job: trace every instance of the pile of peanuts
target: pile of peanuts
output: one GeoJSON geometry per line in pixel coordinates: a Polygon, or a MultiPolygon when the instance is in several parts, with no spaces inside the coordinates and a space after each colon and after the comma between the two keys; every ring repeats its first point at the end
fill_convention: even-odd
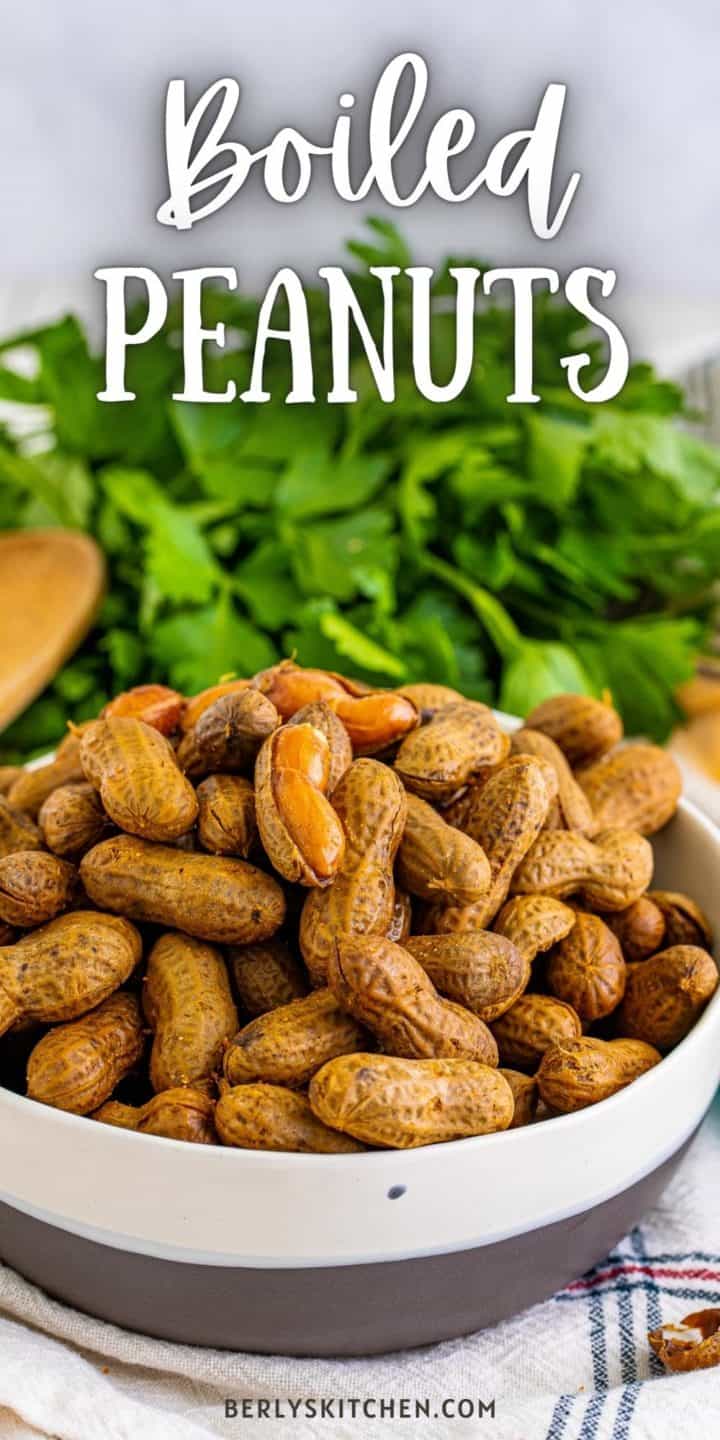
{"type": "Polygon", "coordinates": [[[247,680],[228,680],[190,699],[160,685],[140,686],[113,699],[99,718],[74,729],[41,768],[0,773],[0,1081],[47,1105],[146,1135],[256,1149],[349,1154],[369,1147],[414,1147],[517,1127],[600,1102],[645,1073],[686,1035],[719,984],[708,921],[690,897],[650,889],[653,861],[648,836],[672,818],[682,789],[676,764],[666,752],[645,742],[623,743],[621,719],[609,705],[587,696],[562,695],[542,703],[511,736],[488,708],[443,686],[422,683],[379,692],[336,674],[284,662],[247,680]]]}

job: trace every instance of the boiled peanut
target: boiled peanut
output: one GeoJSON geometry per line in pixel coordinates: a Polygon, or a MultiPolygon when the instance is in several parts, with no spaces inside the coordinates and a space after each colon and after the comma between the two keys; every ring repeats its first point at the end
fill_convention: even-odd
{"type": "Polygon", "coordinates": [[[599,833],[593,841],[573,831],[548,831],[540,835],[519,865],[512,879],[512,888],[515,893],[546,894],[561,898],[578,892],[589,907],[603,911],[624,910],[645,892],[652,876],[653,856],[649,842],[634,831],[613,830],[599,833]]]}
{"type": "Polygon", "coordinates": [[[345,832],[345,853],[342,865],[331,886],[323,890],[312,890],[305,901],[300,921],[300,948],[314,984],[324,984],[328,958],[336,936],[342,933],[386,935],[393,919],[395,895],[392,868],[405,825],[407,806],[406,794],[400,781],[390,768],[371,759],[365,758],[353,762],[334,792],[333,807],[339,816],[345,832]]]}
{"type": "Polygon", "coordinates": [[[516,869],[533,845],[545,822],[551,802],[542,762],[531,756],[520,756],[495,772],[480,791],[467,822],[468,832],[483,848],[489,860],[491,872],[491,886],[485,897],[469,906],[433,906],[426,917],[427,928],[441,932],[483,928],[494,918],[507,896],[516,869]]]}
{"type": "Polygon", "coordinates": [[[352,762],[353,750],[349,735],[344,725],[332,708],[322,701],[317,701],[302,707],[285,723],[289,726],[309,724],[323,734],[328,744],[329,754],[329,771],[327,785],[327,793],[330,798],[334,790],[352,762]]]}
{"type": "Polygon", "coordinates": [[[411,1060],[391,1056],[362,1053],[337,1058],[324,1065],[312,1079],[308,1096],[314,1113],[329,1127],[344,1131],[368,1145],[390,1148],[412,1148],[507,1129],[513,1121],[514,1103],[512,1088],[497,1070],[470,1059],[411,1060]]]}
{"type": "Polygon", "coordinates": [[[42,849],[42,837],[36,824],[24,813],[14,808],[0,795],[0,859],[18,852],[42,849]]]}
{"type": "Polygon", "coordinates": [[[517,896],[506,903],[495,919],[493,926],[494,931],[510,940],[530,967],[538,954],[545,951],[568,935],[575,924],[576,913],[571,907],[552,897],[540,895],[517,896]]]}
{"type": "Polygon", "coordinates": [[[23,929],[40,925],[52,919],[68,906],[79,889],[79,877],[73,866],[55,856],[38,850],[24,852],[17,852],[0,860],[0,920],[23,929]]]}
{"type": "Polygon", "coordinates": [[[339,1006],[330,989],[324,988],[259,1016],[238,1032],[224,1054],[224,1076],[231,1086],[260,1081],[299,1088],[307,1084],[311,1077],[327,1060],[367,1046],[367,1033],[339,1006]]]}
{"type": "Polygon", "coordinates": [[[659,1356],[666,1369],[673,1373],[686,1373],[720,1365],[720,1308],[708,1308],[686,1315],[679,1324],[666,1324],[648,1333],[648,1341],[655,1354],[659,1356]]]}
{"type": "Polygon", "coordinates": [[[95,722],[85,731],[80,744],[80,756],[85,776],[99,793],[105,811],[122,830],[147,840],[166,841],[178,838],[189,830],[197,819],[198,803],[194,790],[179,769],[169,743],[159,732],[143,722],[132,718],[112,718],[95,722]]]}
{"type": "Polygon", "coordinates": [[[12,807],[35,819],[43,803],[56,788],[67,783],[81,782],[85,779],[80,760],[80,747],[81,731],[67,735],[58,747],[54,760],[32,769],[23,770],[8,792],[7,799],[12,807]]]}
{"type": "Polygon", "coordinates": [[[408,797],[407,819],[397,858],[396,874],[400,884],[413,894],[429,901],[443,900],[459,905],[475,903],[488,891],[490,884],[490,865],[484,851],[472,838],[450,825],[427,803],[411,793],[408,797]]]}
{"type": "Polygon", "coordinates": [[[439,801],[449,800],[470,781],[473,775],[484,767],[497,764],[509,753],[510,739],[500,728],[491,710],[478,702],[463,701],[442,709],[424,726],[410,734],[401,744],[394,766],[407,788],[422,798],[439,801]]]}
{"type": "Polygon", "coordinates": [[[309,1153],[351,1153],[361,1151],[364,1147],[350,1137],[330,1128],[315,1116],[305,1095],[278,1085],[260,1084],[247,1084],[230,1089],[221,1097],[216,1110],[217,1131],[223,1144],[242,1148],[309,1153]]]}
{"type": "Polygon", "coordinates": [[[306,886],[326,886],[331,883],[341,866],[345,850],[345,835],[341,821],[326,795],[330,771],[330,749],[325,735],[310,724],[284,726],[268,737],[258,755],[255,772],[256,814],[262,844],[275,870],[288,880],[306,886]]]}
{"type": "Polygon", "coordinates": [[[605,1041],[589,1037],[560,1039],[549,1047],[543,1056],[536,1078],[541,1098],[551,1111],[565,1113],[576,1111],[608,1098],[638,1078],[660,1061],[660,1053],[651,1046],[636,1040],[605,1041]]]}
{"type": "Polygon", "coordinates": [[[39,812],[38,823],[43,840],[51,851],[63,858],[76,858],[108,835],[112,827],[95,789],[87,781],[58,787],[44,802],[39,812]]]}
{"type": "Polygon", "coordinates": [[[220,953],[209,945],[177,932],[162,935],[153,947],[149,957],[143,996],[144,1013],[154,1033],[150,1062],[150,1078],[154,1091],[160,1092],[208,1078],[220,1067],[225,1045],[238,1029],[237,1011],[233,1001],[225,962],[220,953]]]}
{"type": "Polygon", "coordinates": [[[396,687],[398,693],[413,703],[418,711],[422,722],[426,722],[430,719],[439,711],[450,705],[464,702],[465,698],[460,692],[446,685],[429,682],[414,682],[396,687]]]}
{"type": "Polygon", "coordinates": [[[617,1033],[623,1037],[642,1040],[662,1051],[670,1050],[687,1035],[718,986],[718,969],[711,955],[704,949],[689,945],[675,945],[642,962],[628,967],[625,997],[616,1017],[617,1033]]]}
{"type": "Polygon", "coordinates": [[[624,995],[627,975],[627,968],[619,942],[607,925],[598,916],[579,912],[573,930],[552,950],[546,969],[547,987],[553,995],[569,1004],[585,1024],[591,1024],[609,1014],[618,1006],[624,995]]]}
{"type": "Polygon", "coordinates": [[[101,713],[101,718],[131,717],[142,721],[166,736],[173,734],[178,728],[185,705],[184,698],[178,692],[160,684],[148,684],[137,686],[117,696],[106,705],[101,713]]]}
{"type": "Polygon", "coordinates": [[[197,779],[212,773],[238,773],[250,770],[263,743],[280,722],[277,711],[268,699],[252,688],[239,691],[234,690],[219,697],[201,713],[194,727],[184,735],[177,752],[178,764],[187,775],[197,779]]]}
{"type": "Polygon", "coordinates": [[[142,1106],[133,1106],[109,1100],[93,1113],[92,1118],[99,1122],[149,1135],[192,1143],[216,1144],[216,1137],[214,1123],[215,1102],[201,1089],[189,1085],[169,1089],[154,1096],[142,1106]]]}
{"type": "Polygon", "coordinates": [[[406,893],[396,888],[392,919],[386,933],[386,938],[397,943],[403,944],[412,931],[412,906],[410,898],[406,893]]]}
{"type": "Polygon", "coordinates": [[[682,790],[682,778],[676,762],[668,752],[657,746],[636,742],[612,751],[577,773],[577,779],[592,809],[597,830],[631,829],[648,836],[655,833],[674,815],[682,790]]]}
{"type": "Polygon", "coordinates": [[[82,860],[79,871],[88,896],[101,908],[183,932],[201,939],[223,943],[250,944],[270,938],[279,928],[285,916],[285,898],[276,880],[243,860],[181,851],[124,835],[95,846],[82,860]]]}
{"type": "Polygon", "coordinates": [[[535,1077],[529,1076],[511,1069],[500,1068],[499,1072],[507,1082],[512,1090],[515,1104],[513,1119],[510,1128],[521,1128],[533,1122],[537,1111],[539,1096],[535,1077]]]}
{"type": "Polygon", "coordinates": [[[591,804],[575,777],[563,752],[555,742],[542,732],[525,727],[511,735],[511,747],[514,754],[529,754],[544,760],[552,766],[557,777],[558,793],[553,809],[556,813],[555,823],[548,817],[548,823],[551,828],[561,828],[573,830],[591,836],[597,827],[591,804]]]}
{"type": "Polygon", "coordinates": [[[348,696],[356,697],[371,693],[370,687],[330,671],[297,666],[292,660],[285,660],[265,670],[257,673],[251,683],[271,699],[283,720],[289,720],[301,707],[322,701],[329,705],[348,696]]]}
{"type": "Polygon", "coordinates": [[[547,995],[531,993],[521,995],[508,1010],[493,1023],[491,1028],[498,1047],[501,1065],[505,1067],[534,1070],[547,1049],[560,1039],[579,1037],[583,1030],[577,1013],[567,1004],[547,995]]]}
{"type": "Polygon", "coordinates": [[[290,719],[302,706],[322,700],[334,711],[345,727],[356,755],[374,755],[396,743],[418,724],[419,716],[416,708],[409,700],[395,692],[372,691],[332,672],[299,669],[290,662],[284,662],[256,676],[254,682],[262,692],[272,699],[283,719],[290,719]]]}
{"type": "Polygon", "coordinates": [[[647,897],[661,912],[664,922],[663,944],[668,947],[679,945],[694,945],[711,950],[713,943],[713,934],[708,918],[698,904],[683,893],[655,890],[649,892],[647,897]]]}
{"type": "Polygon", "coordinates": [[[186,733],[193,729],[202,714],[218,699],[228,694],[240,694],[252,687],[251,679],[235,679],[223,681],[206,689],[194,696],[186,699],[180,722],[181,732],[186,733]]]}
{"type": "Polygon", "coordinates": [[[661,948],[665,935],[665,919],[661,909],[648,894],[641,897],[626,909],[606,916],[606,922],[618,939],[626,961],[631,962],[640,961],[657,952],[661,948]]]}
{"type": "Polygon", "coordinates": [[[198,812],[198,838],[203,849],[212,854],[247,858],[255,842],[257,831],[254,789],[250,781],[241,776],[223,774],[209,776],[197,786],[198,812]]]}
{"type": "Polygon", "coordinates": [[[127,920],[91,911],[76,911],[61,916],[0,950],[0,1035],[19,1020],[55,1022],[73,1019],[96,1006],[127,980],[141,957],[142,948],[139,934],[127,920]]]}
{"type": "Polygon", "coordinates": [[[623,729],[620,716],[610,705],[586,695],[561,694],[542,702],[525,718],[526,727],[540,731],[551,738],[563,752],[572,767],[590,763],[615,746],[622,739],[623,729]]]}
{"type": "Polygon", "coordinates": [[[253,1018],[308,994],[309,985],[303,969],[283,941],[275,939],[261,944],[230,948],[229,955],[235,986],[243,1008],[253,1018]]]}
{"type": "Polygon", "coordinates": [[[418,961],[442,995],[465,1007],[487,1023],[495,1019],[510,1007],[527,986],[530,973],[530,965],[510,940],[488,931],[467,931],[453,934],[412,936],[404,942],[406,950],[418,961]]]}
{"type": "Polygon", "coordinates": [[[328,961],[328,983],[339,1004],[374,1033],[387,1053],[406,1058],[468,1058],[492,1065],[497,1064],[497,1048],[484,1022],[462,1006],[440,996],[423,966],[408,951],[382,937],[343,936],[338,939],[328,961]]]}
{"type": "Polygon", "coordinates": [[[138,1002],[132,994],[118,993],[81,1018],[52,1029],[35,1045],[28,1062],[28,1097],[48,1105],[77,1114],[88,1114],[103,1104],[121,1080],[140,1060],[144,1046],[144,1035],[138,1002]]]}
{"type": "Polygon", "coordinates": [[[0,796],[6,795],[10,788],[22,773],[22,767],[10,765],[0,765],[0,796]]]}

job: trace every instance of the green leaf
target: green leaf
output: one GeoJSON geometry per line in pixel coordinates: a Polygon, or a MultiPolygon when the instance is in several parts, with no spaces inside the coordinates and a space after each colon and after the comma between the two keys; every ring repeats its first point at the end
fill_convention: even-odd
{"type": "Polygon", "coordinates": [[[218,681],[222,675],[230,673],[246,676],[273,664],[278,657],[273,646],[260,630],[239,614],[228,595],[222,595],[214,605],[203,609],[183,610],[154,626],[150,639],[150,647],[158,672],[167,678],[170,684],[186,693],[194,693],[218,681]]]}
{"type": "Polygon", "coordinates": [[[581,471],[591,433],[589,427],[532,412],[526,419],[528,438],[528,469],[531,480],[540,490],[543,500],[554,508],[562,510],[575,498],[580,481],[581,471]]]}
{"type": "Polygon", "coordinates": [[[399,681],[406,677],[406,667],[403,662],[360,631],[341,615],[333,611],[328,611],[320,616],[320,631],[334,643],[339,654],[348,659],[360,670],[387,676],[399,681]]]}
{"type": "Polygon", "coordinates": [[[505,669],[499,699],[500,708],[512,714],[523,717],[543,700],[559,693],[587,693],[593,689],[578,654],[561,643],[526,640],[505,669]]]}
{"type": "Polygon", "coordinates": [[[234,579],[235,587],[246,603],[253,618],[257,624],[271,631],[276,631],[294,619],[302,602],[303,597],[290,572],[288,550],[282,542],[269,540],[260,544],[236,570],[234,579]]]}
{"type": "Polygon", "coordinates": [[[362,578],[375,567],[394,573],[397,559],[397,540],[392,534],[392,518],[386,511],[378,509],[358,510],[351,518],[309,524],[289,531],[288,536],[292,543],[292,561],[296,582],[306,595],[328,595],[339,601],[349,601],[362,589],[362,578]]]}
{"type": "Polygon", "coordinates": [[[346,458],[333,456],[323,450],[302,452],[295,457],[279,482],[275,496],[275,503],[283,515],[297,519],[353,510],[364,504],[374,496],[387,474],[389,466],[387,458],[379,455],[346,458]]]}

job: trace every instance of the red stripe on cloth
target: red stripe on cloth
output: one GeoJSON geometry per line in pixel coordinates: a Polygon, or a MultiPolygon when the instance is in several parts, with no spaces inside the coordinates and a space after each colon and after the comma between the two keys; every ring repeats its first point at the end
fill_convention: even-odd
{"type": "Polygon", "coordinates": [[[654,1278],[664,1278],[691,1279],[707,1281],[720,1281],[720,1270],[705,1268],[685,1268],[628,1263],[618,1265],[589,1277],[574,1282],[565,1288],[567,1292],[591,1289],[599,1284],[606,1283],[626,1274],[642,1274],[654,1278]]]}

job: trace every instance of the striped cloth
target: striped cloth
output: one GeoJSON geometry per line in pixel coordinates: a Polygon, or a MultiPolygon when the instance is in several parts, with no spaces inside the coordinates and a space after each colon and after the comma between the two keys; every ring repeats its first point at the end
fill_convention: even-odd
{"type": "Polygon", "coordinates": [[[0,1437],[19,1440],[55,1435],[62,1440],[209,1440],[216,1436],[242,1436],[244,1440],[399,1440],[466,1440],[676,1440],[711,1440],[720,1435],[720,1369],[684,1376],[666,1376],[647,1345],[647,1331],[696,1309],[720,1304],[720,1105],[714,1107],[661,1203],[600,1265],[544,1304],[493,1330],[425,1349],[366,1360],[318,1361],[224,1353],[171,1345],[127,1333],[66,1309],[0,1266],[0,1437]],[[366,1399],[429,1401],[429,1418],[383,1420],[340,1414],[340,1403],[366,1399]],[[464,1400],[495,1401],[495,1415],[442,1419],[444,1404],[464,1400]],[[270,1401],[271,1418],[225,1418],[225,1399],[270,1401]],[[308,1419],[303,1406],[308,1400],[332,1402],[325,1419],[308,1419]]]}

